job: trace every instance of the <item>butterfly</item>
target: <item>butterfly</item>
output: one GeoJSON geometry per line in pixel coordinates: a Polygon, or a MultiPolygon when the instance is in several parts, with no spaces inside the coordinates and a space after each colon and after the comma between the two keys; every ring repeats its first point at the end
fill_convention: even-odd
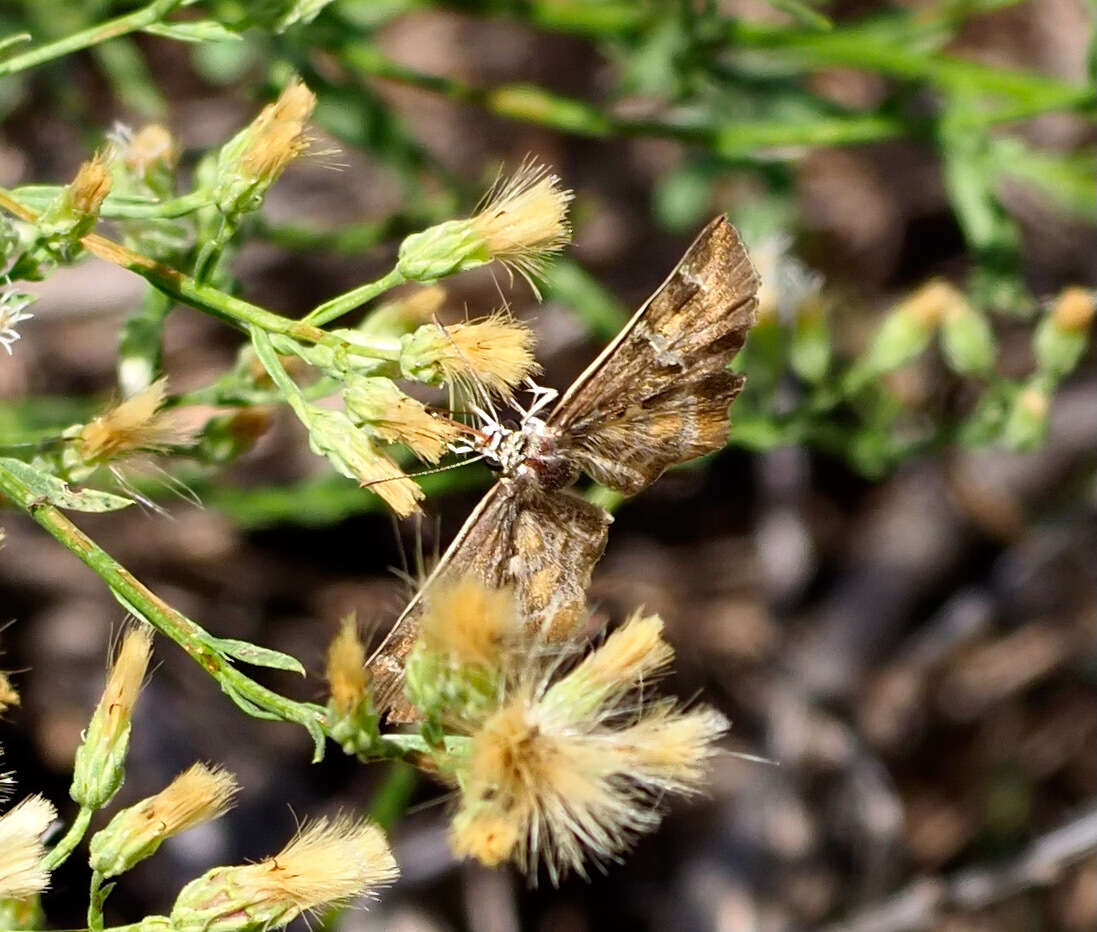
{"type": "Polygon", "coordinates": [[[533,405],[517,430],[496,423],[488,426],[480,453],[500,474],[369,661],[378,706],[393,721],[410,721],[418,717],[402,695],[403,664],[417,637],[424,593],[441,580],[473,575],[492,588],[512,587],[527,628],[551,639],[567,637],[584,617],[591,574],[606,545],[610,514],[566,490],[584,473],[605,486],[631,496],[648,486],[670,467],[724,447],[730,427],[728,408],[744,384],[744,377],[727,369],[756,320],[759,277],[735,228],[721,214],[702,230],[672,272],[543,419],[535,416],[541,405],[533,405]]]}

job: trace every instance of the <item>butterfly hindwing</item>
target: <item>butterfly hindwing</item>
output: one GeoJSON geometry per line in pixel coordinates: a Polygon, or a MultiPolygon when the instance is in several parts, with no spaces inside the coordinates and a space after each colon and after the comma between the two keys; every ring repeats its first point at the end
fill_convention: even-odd
{"type": "Polygon", "coordinates": [[[403,697],[403,666],[419,632],[424,595],[443,580],[472,576],[490,588],[513,587],[521,619],[527,630],[554,640],[568,636],[585,616],[585,601],[593,567],[604,551],[611,516],[607,512],[567,492],[543,492],[530,477],[502,478],[483,498],[422,588],[394,625],[389,636],[370,662],[377,706],[394,722],[414,721],[419,716],[403,697]]]}

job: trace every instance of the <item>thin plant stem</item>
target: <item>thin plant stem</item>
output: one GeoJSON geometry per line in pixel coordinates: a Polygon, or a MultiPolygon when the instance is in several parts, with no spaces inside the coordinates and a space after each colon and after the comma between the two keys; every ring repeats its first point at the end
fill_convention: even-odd
{"type": "Polygon", "coordinates": [[[290,700],[256,683],[233,666],[230,659],[216,647],[216,638],[161,599],[69,520],[58,508],[42,501],[13,473],[0,466],[0,493],[28,514],[67,549],[73,553],[102,579],[122,604],[177,644],[217,681],[226,694],[252,715],[300,724],[310,732],[316,744],[316,759],[322,757],[326,721],[323,707],[290,700]]]}
{"type": "Polygon", "coordinates": [[[132,12],[22,53],[0,63],[0,78],[66,55],[139,30],[158,23],[183,0],[154,0],[146,6],[132,12]]]}
{"type": "MultiPolygon", "coordinates": [[[[391,341],[374,341],[364,334],[352,344],[315,326],[281,316],[224,292],[98,234],[92,233],[79,240],[86,250],[95,256],[139,275],[173,298],[242,329],[256,328],[344,351],[348,354],[392,361],[394,357],[391,341]]],[[[38,215],[0,188],[0,207],[31,224],[37,221],[38,215]]]]}
{"type": "Polygon", "coordinates": [[[405,282],[405,277],[394,267],[389,273],[377,280],[360,286],[319,305],[302,319],[303,323],[320,327],[357,308],[384,292],[405,282]]]}
{"type": "Polygon", "coordinates": [[[51,872],[60,866],[72,853],[85,835],[95,810],[89,807],[81,807],[65,835],[56,844],[45,857],[42,862],[45,869],[51,872]]]}
{"type": "Polygon", "coordinates": [[[388,769],[383,781],[373,795],[368,808],[369,817],[387,832],[392,830],[406,810],[418,781],[418,771],[404,761],[393,761],[388,765],[388,769]]]}

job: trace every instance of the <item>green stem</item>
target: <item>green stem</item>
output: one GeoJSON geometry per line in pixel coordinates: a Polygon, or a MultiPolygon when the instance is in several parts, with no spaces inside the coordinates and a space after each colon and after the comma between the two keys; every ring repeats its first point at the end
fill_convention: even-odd
{"type": "MultiPolygon", "coordinates": [[[[99,215],[103,219],[171,219],[184,216],[213,204],[211,196],[208,191],[200,190],[166,200],[160,200],[132,195],[109,195],[102,204],[99,215]]],[[[30,210],[44,210],[55,200],[65,187],[57,185],[27,185],[11,190],[10,195],[30,210]]]]}
{"type": "Polygon", "coordinates": [[[306,728],[313,737],[316,747],[315,759],[322,757],[325,734],[325,712],[321,707],[288,699],[256,683],[233,666],[229,658],[216,648],[216,639],[194,622],[163,601],[71,522],[59,509],[42,501],[14,474],[0,466],[0,491],[96,573],[123,605],[175,642],[219,683],[223,691],[248,713],[258,717],[294,722],[306,728]]]}
{"type": "Polygon", "coordinates": [[[319,305],[303,318],[303,323],[320,327],[357,308],[384,292],[405,282],[404,276],[395,268],[380,279],[360,286],[319,305]]]}
{"type": "MultiPolygon", "coordinates": [[[[279,333],[304,342],[314,343],[341,350],[351,355],[391,361],[393,357],[391,342],[376,340],[363,335],[352,344],[315,326],[278,315],[221,291],[98,234],[93,233],[82,238],[80,242],[91,254],[139,275],[173,298],[244,330],[258,328],[271,333],[279,333]]],[[[18,201],[6,190],[0,188],[0,207],[30,224],[38,221],[36,214],[18,201]]]]}
{"type": "Polygon", "coordinates": [[[15,56],[0,64],[0,78],[121,36],[134,32],[161,21],[169,12],[180,4],[183,0],[154,0],[146,6],[132,12],[15,56]]]}
{"type": "Polygon", "coordinates": [[[369,817],[387,832],[391,831],[405,811],[418,781],[418,771],[406,762],[397,760],[390,763],[385,778],[372,797],[368,809],[369,817]]]}
{"type": "Polygon", "coordinates": [[[93,814],[94,810],[87,807],[82,807],[77,814],[70,827],[63,837],[51,850],[43,860],[43,866],[51,872],[59,867],[70,855],[82,839],[86,832],[93,814]]]}
{"type": "Polygon", "coordinates": [[[93,871],[90,883],[89,902],[87,916],[88,932],[102,932],[105,924],[103,912],[103,907],[106,897],[109,893],[111,888],[103,889],[102,885],[105,878],[99,871],[93,871]]]}

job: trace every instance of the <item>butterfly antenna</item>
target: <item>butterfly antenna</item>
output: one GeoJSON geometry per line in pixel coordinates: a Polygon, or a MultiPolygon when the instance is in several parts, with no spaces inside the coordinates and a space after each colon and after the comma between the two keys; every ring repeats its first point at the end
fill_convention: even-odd
{"type": "Polygon", "coordinates": [[[484,454],[480,454],[469,459],[459,462],[416,472],[403,474],[396,476],[391,476],[369,481],[361,484],[360,488],[367,488],[387,482],[408,478],[412,478],[440,473],[457,469],[484,458],[484,454]]]}

